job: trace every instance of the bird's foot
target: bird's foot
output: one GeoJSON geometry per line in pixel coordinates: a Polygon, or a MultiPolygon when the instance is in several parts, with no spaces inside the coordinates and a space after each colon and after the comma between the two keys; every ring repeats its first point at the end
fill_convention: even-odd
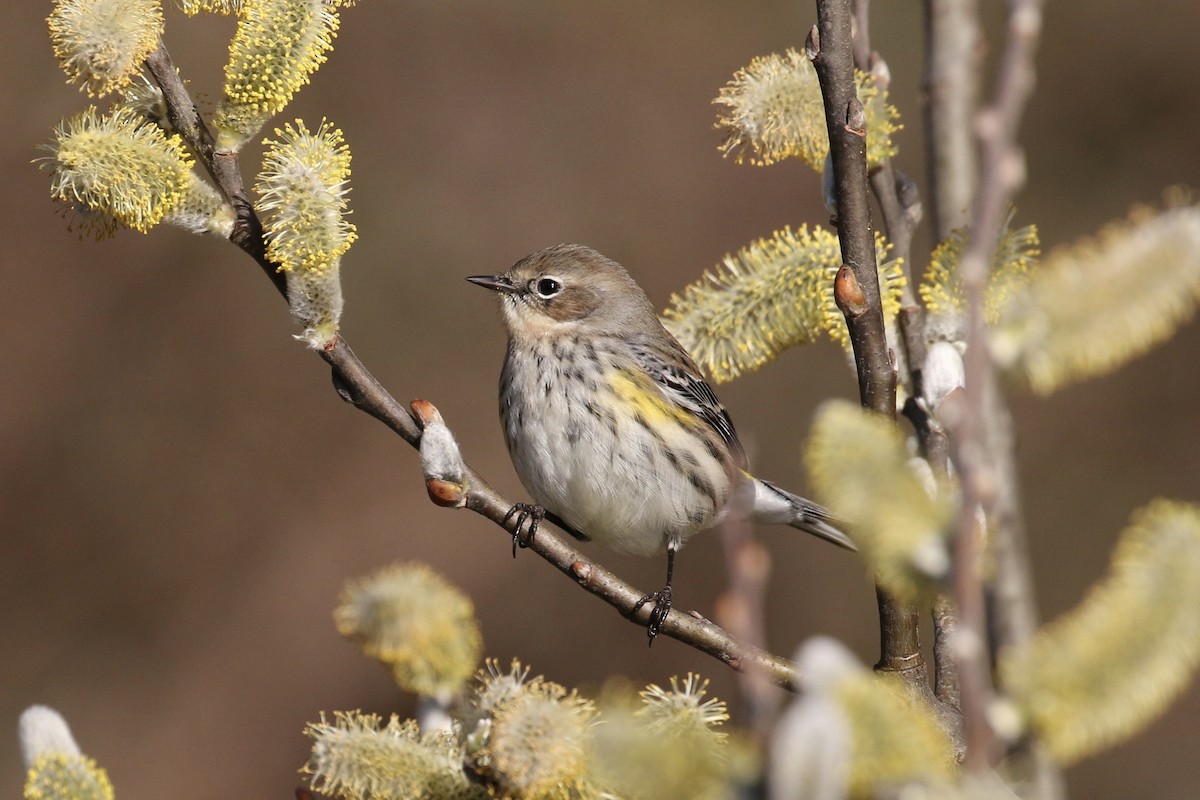
{"type": "Polygon", "coordinates": [[[651,610],[647,627],[647,632],[650,646],[659,633],[672,607],[672,587],[668,585],[662,589],[644,596],[634,606],[632,613],[636,614],[644,605],[653,601],[654,605],[651,610]]]}
{"type": "Polygon", "coordinates": [[[530,545],[546,512],[540,505],[519,502],[513,505],[503,519],[502,524],[507,526],[509,520],[515,518],[515,524],[512,531],[513,541],[513,557],[516,557],[518,547],[525,548],[530,545]]]}

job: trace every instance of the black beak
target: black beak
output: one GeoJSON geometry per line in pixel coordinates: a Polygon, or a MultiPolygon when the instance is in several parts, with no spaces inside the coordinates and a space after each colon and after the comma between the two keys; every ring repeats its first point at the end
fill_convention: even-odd
{"type": "Polygon", "coordinates": [[[498,292],[508,294],[516,292],[517,288],[507,276],[503,275],[479,275],[465,278],[470,282],[488,289],[498,292]]]}

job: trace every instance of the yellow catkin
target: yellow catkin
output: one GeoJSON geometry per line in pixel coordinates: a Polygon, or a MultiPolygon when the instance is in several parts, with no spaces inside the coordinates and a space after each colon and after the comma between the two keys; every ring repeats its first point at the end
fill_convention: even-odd
{"type": "Polygon", "coordinates": [[[658,800],[714,800],[738,796],[738,787],[752,783],[761,767],[744,738],[723,728],[729,717],[725,705],[720,699],[706,697],[708,682],[690,672],[684,679],[672,677],[668,686],[650,685],[639,694],[640,705],[628,695],[629,689],[610,687],[603,698],[602,723],[593,729],[591,768],[592,782],[610,792],[608,796],[654,798],[658,800]]]}
{"type": "Polygon", "coordinates": [[[260,196],[258,207],[264,214],[264,231],[267,243],[267,255],[287,276],[288,299],[293,318],[305,328],[301,338],[314,348],[322,348],[336,336],[343,307],[340,273],[340,259],[358,237],[354,225],[347,220],[350,165],[350,153],[341,131],[324,121],[311,133],[301,120],[275,130],[276,139],[264,142],[268,147],[256,186],[260,196]]]}
{"type": "Polygon", "coordinates": [[[243,5],[243,0],[176,0],[177,4],[185,14],[192,15],[203,12],[212,12],[226,15],[237,14],[243,5]]]}
{"type": "Polygon", "coordinates": [[[954,774],[954,748],[929,707],[896,677],[873,674],[865,670],[845,680],[834,689],[834,694],[849,724],[851,747],[848,793],[852,797],[884,797],[907,783],[915,781],[934,784],[948,782],[954,774]]]}
{"type": "Polygon", "coordinates": [[[365,653],[389,666],[402,688],[421,695],[436,696],[457,692],[474,674],[481,654],[482,639],[470,599],[428,567],[421,564],[396,564],[366,578],[349,583],[343,590],[335,616],[338,632],[358,643],[365,653]]]}
{"type": "MultiPolygon", "coordinates": [[[[802,226],[794,231],[788,227],[765,239],[757,240],[729,257],[672,298],[664,314],[664,324],[676,336],[711,379],[720,384],[762,366],[789,347],[812,342],[824,334],[841,343],[848,343],[844,320],[833,299],[833,281],[842,260],[836,234],[819,227],[802,226]]],[[[904,280],[898,261],[886,262],[887,246],[881,239],[876,240],[885,315],[895,314],[904,280]]]]}
{"type": "Polygon", "coordinates": [[[1127,739],[1148,725],[1189,684],[1200,660],[1200,507],[1157,499],[1137,513],[1116,546],[1108,576],[1094,586],[1081,605],[1039,630],[1031,640],[999,654],[1000,683],[1022,712],[1032,732],[1041,739],[1057,762],[1067,765],[1127,739]]]}
{"type": "Polygon", "coordinates": [[[891,422],[848,401],[829,401],[817,411],[804,459],[819,500],[847,519],[850,531],[878,581],[901,596],[915,599],[928,596],[950,565],[944,535],[952,514],[949,503],[933,497],[910,467],[902,436],[891,422]]]}
{"type": "Polygon", "coordinates": [[[37,758],[28,770],[24,790],[24,800],[114,800],[113,788],[105,770],[101,768],[90,758],[81,755],[62,753],[46,753],[37,758]]]}
{"type": "Polygon", "coordinates": [[[554,683],[536,679],[521,688],[513,697],[494,710],[490,735],[485,748],[477,754],[478,761],[486,765],[482,775],[506,796],[535,799],[561,797],[584,778],[588,755],[588,732],[597,712],[592,702],[554,683]]]}
{"type": "MultiPolygon", "coordinates": [[[[985,299],[985,318],[990,325],[997,321],[1001,307],[1027,282],[1040,254],[1038,233],[1034,225],[1013,229],[1006,228],[1000,237],[992,267],[985,299]]],[[[967,245],[967,232],[961,229],[954,232],[934,250],[919,289],[922,300],[931,315],[963,315],[965,308],[965,293],[958,270],[959,262],[967,245]]]]}
{"type": "Polygon", "coordinates": [[[991,340],[993,354],[1004,368],[1042,394],[1073,382],[1111,372],[1169,338],[1179,326],[1194,316],[1200,297],[1200,208],[1193,205],[1174,205],[1156,213],[1143,209],[1135,211],[1128,220],[1105,227],[1097,237],[1051,253],[1027,285],[1019,290],[1004,304],[991,340]]]}
{"type": "Polygon", "coordinates": [[[349,3],[338,0],[244,0],[240,9],[238,27],[230,46],[229,60],[225,68],[224,96],[213,119],[218,130],[217,144],[220,149],[236,151],[259,131],[266,120],[283,110],[295,94],[326,59],[339,26],[339,9],[349,3]]]}
{"type": "Polygon", "coordinates": [[[142,63],[156,48],[163,29],[163,14],[158,0],[58,0],[47,21],[54,54],[71,82],[79,84],[89,95],[98,96],[124,89],[138,73],[142,63]]]}
{"type": "Polygon", "coordinates": [[[94,108],[90,108],[59,126],[53,143],[45,147],[51,154],[39,165],[51,171],[51,197],[86,212],[103,215],[119,223],[144,233],[157,224],[184,199],[191,181],[191,160],[178,137],[169,134],[131,110],[122,108],[106,116],[99,115],[94,108]]]}
{"type": "MultiPolygon", "coordinates": [[[[757,165],[766,165],[791,157],[799,157],[817,171],[822,171],[829,148],[823,102],[815,69],[806,57],[791,48],[782,55],[776,54],[756,58],[746,67],[738,71],[713,102],[722,108],[715,127],[727,133],[720,150],[740,163],[745,160],[757,165]]],[[[858,94],[866,112],[868,164],[873,166],[896,153],[892,136],[899,128],[897,110],[887,103],[886,93],[878,89],[869,74],[856,71],[858,94]]]]}
{"type": "Polygon", "coordinates": [[[321,722],[308,725],[305,733],[313,740],[312,753],[303,770],[315,791],[347,800],[483,800],[489,795],[483,787],[472,784],[462,772],[462,748],[447,734],[421,734],[415,720],[400,721],[394,714],[385,725],[377,715],[355,712],[335,712],[333,723],[328,723],[322,714],[321,722]]]}

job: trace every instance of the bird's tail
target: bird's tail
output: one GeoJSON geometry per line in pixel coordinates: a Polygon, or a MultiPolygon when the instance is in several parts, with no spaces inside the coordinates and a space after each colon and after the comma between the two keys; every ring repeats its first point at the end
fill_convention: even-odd
{"type": "Polygon", "coordinates": [[[820,505],[784,490],[764,480],[752,478],[754,490],[751,517],[758,522],[789,525],[849,550],[856,551],[857,547],[848,535],[833,524],[839,520],[832,512],[820,505]]]}

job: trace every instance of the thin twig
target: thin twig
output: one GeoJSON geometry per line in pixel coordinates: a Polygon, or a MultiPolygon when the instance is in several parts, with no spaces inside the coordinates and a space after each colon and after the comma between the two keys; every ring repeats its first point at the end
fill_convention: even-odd
{"type": "MultiPolygon", "coordinates": [[[[835,297],[845,317],[853,344],[862,406],[894,419],[896,398],[896,367],[887,341],[882,312],[869,203],[864,119],[854,80],[855,43],[851,35],[853,19],[850,0],[817,0],[818,23],[809,34],[805,49],[815,66],[823,95],[835,185],[839,239],[845,264],[835,287],[835,297]]],[[[875,669],[898,674],[913,686],[928,693],[928,675],[920,647],[918,610],[877,586],[881,655],[875,669]]],[[[881,173],[889,203],[886,209],[907,253],[915,220],[900,202],[896,178],[888,165],[881,173]]],[[[854,37],[860,62],[871,59],[866,18],[869,6],[866,0],[855,0],[855,13],[861,15],[854,37]]],[[[887,70],[881,70],[879,77],[883,81],[887,70]]]]}
{"type": "MultiPolygon", "coordinates": [[[[905,279],[901,292],[901,310],[899,321],[905,368],[901,375],[910,393],[919,396],[921,392],[920,372],[925,356],[925,309],[916,296],[912,270],[911,245],[915,231],[923,216],[919,192],[913,179],[895,169],[890,159],[885,159],[869,172],[869,182],[881,212],[883,230],[891,247],[891,256],[898,260],[905,279]]],[[[885,61],[871,46],[869,19],[870,0],[852,0],[854,65],[856,69],[870,74],[880,93],[890,90],[890,72],[885,61]]]]}
{"type": "Polygon", "coordinates": [[[936,679],[934,689],[935,696],[943,703],[954,708],[961,708],[961,691],[959,685],[957,671],[953,664],[954,660],[951,648],[957,625],[957,617],[951,600],[940,594],[934,603],[935,634],[933,648],[936,679]]]}
{"type": "Polygon", "coordinates": [[[869,22],[870,0],[852,0],[851,9],[852,39],[852,48],[855,66],[861,71],[868,71],[872,51],[869,36],[870,26],[869,22]]]}
{"type": "MultiPolygon", "coordinates": [[[[978,517],[974,510],[981,507],[992,523],[993,552],[996,557],[996,586],[1010,586],[1005,601],[994,606],[995,615],[1008,620],[1003,644],[1011,644],[1034,632],[1036,613],[1023,536],[1015,514],[1017,490],[1010,465],[1012,442],[986,339],[984,301],[988,271],[1009,203],[1025,177],[1023,156],[1017,143],[1017,133],[1034,81],[1034,58],[1040,38],[1042,0],[1010,0],[1006,42],[996,79],[994,99],[975,119],[981,157],[980,178],[971,208],[970,236],[960,266],[967,306],[967,349],[964,362],[966,381],[960,411],[952,428],[952,453],[963,489],[963,507],[955,546],[956,598],[959,614],[956,654],[960,656],[960,683],[968,746],[965,764],[972,771],[986,770],[996,744],[984,717],[990,687],[982,586],[978,578],[977,549],[978,517]],[[1005,514],[994,515],[999,497],[1007,497],[1005,514]]],[[[1057,769],[1034,748],[1028,763],[1033,795],[1043,798],[1062,796],[1062,782],[1057,769]]]]}
{"type": "Polygon", "coordinates": [[[895,376],[884,327],[868,192],[865,141],[865,111],[857,96],[851,46],[851,17],[849,0],[817,0],[818,23],[809,34],[805,49],[815,67],[821,87],[834,174],[839,240],[843,260],[853,274],[862,299],[861,308],[846,318],[856,363],[861,401],[864,407],[893,418],[895,414],[895,376]]]}
{"type": "MultiPolygon", "coordinates": [[[[925,65],[923,83],[926,143],[926,162],[931,190],[930,202],[934,241],[943,241],[951,231],[964,226],[976,179],[975,146],[971,122],[976,111],[978,75],[978,28],[976,18],[977,0],[925,0],[925,65]]],[[[958,626],[957,612],[950,598],[938,597],[933,612],[934,644],[935,694],[942,702],[962,710],[957,660],[954,656],[953,639],[958,626]]],[[[939,478],[947,474],[949,442],[939,425],[933,424],[923,404],[911,401],[904,408],[919,433],[923,453],[939,478]]],[[[923,377],[920,363],[914,371],[914,396],[923,396],[923,377]]]]}
{"type": "MultiPolygon", "coordinates": [[[[164,46],[160,45],[145,64],[163,91],[172,125],[206,168],[216,184],[237,210],[238,220],[230,240],[255,260],[280,292],[286,296],[286,285],[276,265],[265,256],[261,223],[247,195],[236,154],[216,152],[210,132],[197,111],[164,46]]],[[[671,611],[660,632],[714,657],[738,671],[753,669],[785,689],[798,692],[802,678],[793,662],[739,642],[718,626],[696,614],[671,611]]],[[[335,388],[345,401],[384,423],[413,447],[420,447],[421,427],[407,408],[400,405],[354,354],[347,342],[339,335],[319,354],[333,369],[335,388]]],[[[638,602],[644,595],[546,529],[545,523],[528,547],[588,591],[614,607],[624,616],[644,628],[652,609],[638,602]]],[[[467,492],[462,505],[495,522],[511,534],[515,523],[509,512],[513,506],[467,466],[464,473],[467,492]]]]}
{"type": "Polygon", "coordinates": [[[996,739],[987,718],[987,710],[994,695],[990,675],[979,545],[982,533],[978,511],[980,504],[977,483],[974,491],[966,486],[969,479],[978,477],[979,466],[973,475],[964,475],[961,466],[968,458],[983,459],[983,454],[971,444],[981,421],[968,410],[964,390],[958,390],[942,403],[943,415],[952,434],[952,449],[963,485],[963,497],[957,520],[952,559],[953,595],[957,612],[957,626],[948,646],[956,664],[965,743],[964,768],[969,772],[981,774],[989,770],[997,754],[996,739]]]}
{"type": "Polygon", "coordinates": [[[996,459],[990,465],[975,463],[976,455],[969,453],[968,467],[983,466],[971,478],[973,493],[987,511],[996,511],[998,499],[1004,498],[1003,514],[994,517],[994,536],[998,546],[997,585],[1015,581],[1010,602],[996,608],[1000,621],[1000,646],[1014,645],[1030,637],[1037,627],[1037,613],[1017,508],[1018,493],[1012,468],[1012,440],[1006,407],[996,388],[995,369],[987,346],[983,305],[990,264],[1010,201],[1025,179],[1024,156],[1016,141],[1023,112],[1034,85],[1034,58],[1040,38],[1042,0],[1011,0],[1007,28],[1007,41],[997,77],[994,102],[980,113],[976,126],[982,155],[979,190],[972,206],[970,238],[960,266],[968,306],[966,355],[964,360],[969,414],[983,421],[980,440],[967,443],[996,459]]]}
{"type": "MultiPolygon", "coordinates": [[[[920,396],[923,390],[922,371],[926,354],[925,327],[926,312],[916,293],[912,262],[911,245],[916,228],[924,215],[916,184],[906,174],[896,171],[888,158],[870,173],[870,184],[880,208],[885,234],[892,247],[891,256],[899,261],[905,279],[901,292],[898,321],[904,368],[901,378],[911,396],[920,396]]],[[[876,81],[881,90],[887,89],[886,69],[876,70],[876,81]]]]}
{"type": "Polygon", "coordinates": [[[254,258],[280,293],[286,297],[286,276],[266,257],[261,224],[246,191],[236,153],[227,153],[216,150],[214,138],[197,109],[161,39],[156,49],[146,60],[145,65],[163,93],[169,122],[207,171],[218,188],[233,207],[236,215],[230,240],[254,258]]]}
{"type": "MultiPolygon", "coordinates": [[[[766,593],[771,566],[770,553],[755,537],[745,514],[730,514],[719,527],[729,579],[729,588],[718,598],[714,615],[721,625],[740,641],[759,648],[766,646],[766,593]]],[[[749,667],[739,673],[739,687],[743,700],[745,726],[756,734],[763,743],[767,741],[777,716],[781,698],[766,676],[749,667]]]]}
{"type": "Polygon", "coordinates": [[[924,0],[926,38],[923,86],[927,159],[934,240],[940,242],[945,240],[953,230],[964,227],[974,191],[976,174],[975,147],[972,124],[976,111],[978,91],[979,31],[977,20],[977,0],[924,0]]]}

